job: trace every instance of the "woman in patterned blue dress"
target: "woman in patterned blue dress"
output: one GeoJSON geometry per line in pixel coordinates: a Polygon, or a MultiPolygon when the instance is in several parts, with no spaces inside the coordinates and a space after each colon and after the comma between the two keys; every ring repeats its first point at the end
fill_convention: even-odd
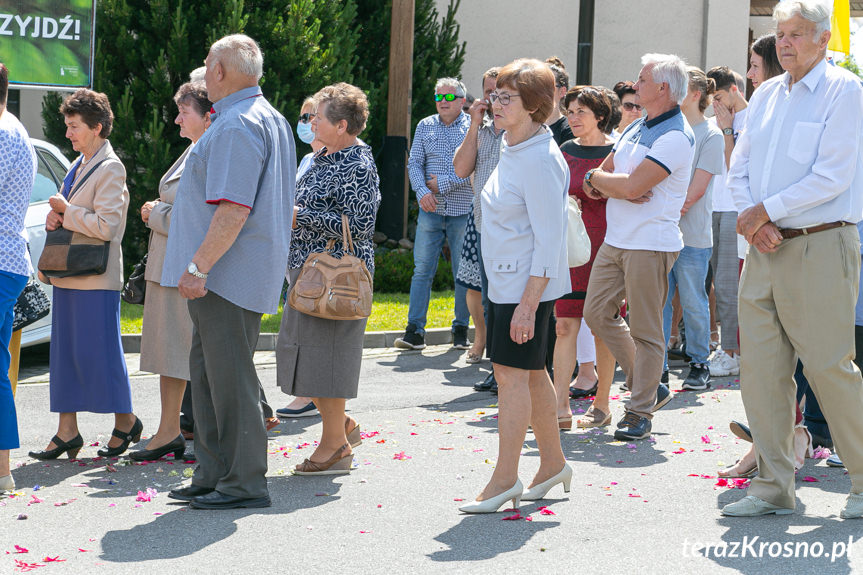
{"type": "MultiPolygon", "coordinates": [[[[330,240],[336,240],[333,255],[342,258],[342,215],[347,216],[356,256],[364,261],[370,273],[374,274],[374,248],[373,237],[377,210],[380,203],[379,180],[370,148],[358,141],[357,135],[365,128],[368,115],[368,103],[365,94],[356,86],[340,83],[322,89],[315,96],[316,115],[313,121],[316,138],[324,147],[315,155],[312,167],[298,180],[288,269],[291,285],[295,282],[309,254],[324,251],[330,240]]],[[[285,306],[277,344],[277,378],[279,386],[287,394],[312,398],[322,417],[323,429],[319,444],[309,458],[295,468],[295,473],[301,475],[327,475],[351,472],[352,449],[361,443],[359,424],[345,414],[346,399],[356,397],[362,357],[363,339],[367,319],[351,320],[330,320],[307,315],[285,306]]]]}
{"type": "MultiPolygon", "coordinates": [[[[461,251],[461,256],[455,278],[455,282],[467,289],[466,298],[468,307],[475,326],[474,342],[466,357],[467,363],[479,363],[482,359],[486,339],[481,287],[481,276],[478,245],[478,231],[475,224],[474,212],[472,211],[469,215],[461,251]]],[[[474,210],[478,209],[475,202],[474,210]]]]}

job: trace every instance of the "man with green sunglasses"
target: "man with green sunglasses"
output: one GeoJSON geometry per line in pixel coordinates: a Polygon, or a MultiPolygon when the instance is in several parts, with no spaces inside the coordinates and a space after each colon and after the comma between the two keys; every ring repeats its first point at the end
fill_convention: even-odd
{"type": "MultiPolygon", "coordinates": [[[[424,335],[432,283],[444,241],[449,243],[454,277],[457,273],[468,216],[472,210],[473,194],[469,178],[460,178],[455,173],[453,162],[456,149],[461,145],[470,126],[470,117],[462,111],[466,90],[464,84],[455,78],[441,78],[436,83],[434,97],[438,113],[420,121],[413,138],[408,165],[410,180],[420,207],[414,246],[414,271],[411,284],[408,321],[404,336],[395,340],[395,346],[404,349],[421,349],[425,347],[424,335]]],[[[469,349],[468,328],[470,317],[466,301],[466,288],[455,283],[455,317],[452,328],[454,348],[469,349]]]]}

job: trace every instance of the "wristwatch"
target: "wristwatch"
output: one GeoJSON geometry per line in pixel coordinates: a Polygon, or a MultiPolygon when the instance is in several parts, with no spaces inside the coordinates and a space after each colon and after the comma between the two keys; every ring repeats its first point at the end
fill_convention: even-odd
{"type": "Polygon", "coordinates": [[[584,178],[584,182],[593,187],[593,183],[592,185],[591,180],[593,174],[597,169],[598,168],[594,168],[587,171],[584,178]]]}
{"type": "Polygon", "coordinates": [[[732,136],[734,132],[733,129],[734,128],[729,127],[722,129],[722,133],[726,136],[732,136]]]}
{"type": "Polygon", "coordinates": [[[207,273],[200,272],[195,262],[191,262],[187,267],[187,271],[192,275],[199,278],[204,279],[208,277],[207,273]]]}

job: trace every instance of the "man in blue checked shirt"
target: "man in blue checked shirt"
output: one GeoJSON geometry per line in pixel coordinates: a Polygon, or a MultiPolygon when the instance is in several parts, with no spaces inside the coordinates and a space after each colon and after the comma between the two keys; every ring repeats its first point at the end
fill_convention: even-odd
{"type": "MultiPolygon", "coordinates": [[[[417,126],[411,149],[408,165],[410,180],[420,206],[414,249],[415,266],[411,284],[408,323],[404,336],[395,340],[395,346],[402,349],[421,349],[425,347],[424,335],[432,283],[445,238],[450,246],[453,275],[457,273],[468,215],[472,209],[473,193],[469,178],[460,178],[454,173],[453,160],[456,149],[461,145],[470,126],[470,117],[462,111],[466,92],[465,87],[458,79],[442,78],[437,81],[434,96],[438,113],[421,120],[417,126]]],[[[468,337],[469,313],[466,302],[466,288],[455,284],[455,318],[453,322],[453,348],[467,349],[471,346],[468,337]]]]}

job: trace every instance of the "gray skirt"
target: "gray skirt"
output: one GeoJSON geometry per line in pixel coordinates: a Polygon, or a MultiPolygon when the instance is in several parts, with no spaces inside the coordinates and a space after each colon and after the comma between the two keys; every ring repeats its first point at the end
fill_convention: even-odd
{"type": "Polygon", "coordinates": [[[189,357],[192,339],[192,324],[188,309],[187,300],[180,295],[177,288],[160,286],[157,282],[147,281],[143,319],[140,358],[140,370],[183,380],[190,380],[189,357]]]}
{"type": "MultiPolygon", "coordinates": [[[[367,319],[355,320],[328,320],[307,315],[297,311],[286,304],[284,310],[279,332],[276,352],[278,385],[286,394],[303,397],[342,398],[356,398],[363,352],[363,340],[367,319]]],[[[290,284],[294,284],[301,270],[292,268],[289,272],[290,284]]]]}

